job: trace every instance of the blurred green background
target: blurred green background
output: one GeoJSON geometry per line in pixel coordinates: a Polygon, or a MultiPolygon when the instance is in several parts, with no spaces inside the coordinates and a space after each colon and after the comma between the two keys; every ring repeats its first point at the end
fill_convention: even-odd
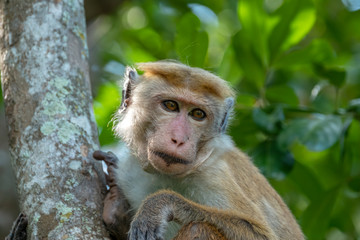
{"type": "MultiPolygon", "coordinates": [[[[290,207],[309,240],[325,239],[334,240],[360,239],[360,20],[359,1],[343,0],[203,0],[194,1],[182,0],[134,1],[114,3],[106,13],[88,17],[88,35],[95,114],[102,146],[112,145],[117,142],[112,133],[110,120],[120,103],[119,84],[125,66],[140,62],[164,59],[175,59],[190,65],[206,69],[229,81],[238,94],[235,112],[229,132],[239,148],[247,152],[290,207]]],[[[98,5],[87,2],[88,13],[98,5]]]]}
{"type": "Polygon", "coordinates": [[[118,82],[123,73],[124,65],[131,65],[136,62],[151,61],[162,59],[176,59],[189,65],[204,68],[229,81],[238,94],[234,118],[229,132],[238,146],[252,156],[256,165],[261,169],[292,210],[309,240],[322,239],[360,239],[360,41],[360,12],[349,2],[338,0],[246,0],[178,1],[163,0],[159,1],[124,1],[114,14],[101,16],[91,23],[95,32],[89,32],[89,38],[95,42],[93,50],[97,62],[92,64],[92,69],[102,80],[94,89],[94,107],[102,145],[112,144],[114,140],[109,122],[120,101],[118,82]]]}

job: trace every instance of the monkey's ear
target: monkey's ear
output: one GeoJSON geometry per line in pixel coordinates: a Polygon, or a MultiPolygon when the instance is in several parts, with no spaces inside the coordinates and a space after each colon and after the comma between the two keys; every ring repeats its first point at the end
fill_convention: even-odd
{"type": "Polygon", "coordinates": [[[130,105],[131,101],[131,91],[134,84],[136,84],[136,82],[138,79],[138,74],[136,70],[136,69],[133,68],[128,66],[125,71],[124,80],[122,91],[122,96],[121,105],[120,109],[123,111],[124,110],[130,105]]]}
{"type": "Polygon", "coordinates": [[[234,103],[234,99],[231,97],[225,99],[225,113],[223,117],[222,121],[220,125],[220,132],[223,133],[226,131],[228,121],[230,114],[231,114],[234,103]]]}

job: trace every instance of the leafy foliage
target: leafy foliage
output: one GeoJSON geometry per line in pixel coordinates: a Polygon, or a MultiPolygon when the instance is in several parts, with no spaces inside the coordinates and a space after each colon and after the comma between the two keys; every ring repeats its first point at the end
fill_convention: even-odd
{"type": "Polygon", "coordinates": [[[101,86],[95,100],[95,112],[99,127],[101,144],[109,144],[114,141],[108,123],[120,98],[115,85],[111,81],[122,74],[124,65],[167,58],[176,59],[193,66],[202,67],[217,73],[232,84],[238,93],[235,115],[230,132],[238,146],[246,151],[253,157],[254,161],[284,198],[298,219],[308,239],[358,239],[360,235],[360,130],[360,33],[359,28],[360,12],[356,10],[356,1],[346,1],[328,0],[233,0],[193,1],[185,0],[175,1],[162,0],[158,1],[124,1],[116,15],[100,17],[96,22],[99,39],[98,48],[101,69],[108,82],[101,86]]]}

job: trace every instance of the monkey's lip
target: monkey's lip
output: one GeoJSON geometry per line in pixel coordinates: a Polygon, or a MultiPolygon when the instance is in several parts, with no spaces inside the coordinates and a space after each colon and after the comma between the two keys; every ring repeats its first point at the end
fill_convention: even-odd
{"type": "Polygon", "coordinates": [[[167,165],[174,164],[182,164],[186,165],[191,163],[190,162],[184,159],[174,156],[167,154],[163,152],[157,151],[151,151],[153,154],[163,159],[167,164],[167,165]]]}

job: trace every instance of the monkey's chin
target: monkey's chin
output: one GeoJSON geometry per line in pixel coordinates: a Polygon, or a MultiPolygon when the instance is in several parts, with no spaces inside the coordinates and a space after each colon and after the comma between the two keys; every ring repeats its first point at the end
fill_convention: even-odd
{"type": "Polygon", "coordinates": [[[142,169],[146,172],[152,174],[159,172],[157,171],[159,170],[155,169],[153,165],[148,161],[146,163],[142,164],[141,165],[142,169]]]}
{"type": "Polygon", "coordinates": [[[186,175],[186,174],[191,167],[192,165],[190,161],[162,152],[158,151],[149,150],[148,153],[148,159],[152,166],[160,173],[168,175],[181,177],[182,176],[186,175]]]}

